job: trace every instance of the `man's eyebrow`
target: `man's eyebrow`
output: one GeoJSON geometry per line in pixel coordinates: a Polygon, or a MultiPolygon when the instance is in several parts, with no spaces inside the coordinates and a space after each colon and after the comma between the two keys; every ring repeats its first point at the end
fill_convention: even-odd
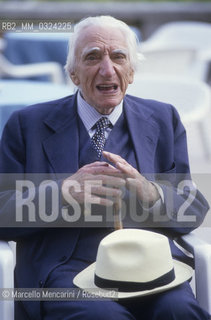
{"type": "Polygon", "coordinates": [[[91,48],[85,48],[82,52],[82,57],[84,57],[89,54],[95,52],[100,52],[101,51],[99,47],[95,47],[91,48]]]}
{"type": "MultiPolygon", "coordinates": [[[[82,52],[82,57],[84,57],[91,53],[97,52],[101,52],[101,50],[103,50],[98,47],[93,47],[91,48],[85,48],[82,52]]],[[[113,54],[122,54],[126,56],[128,55],[128,50],[124,49],[115,49],[110,52],[113,54]]]]}
{"type": "Polygon", "coordinates": [[[118,54],[124,54],[126,57],[128,55],[128,51],[124,49],[115,49],[111,51],[113,52],[111,53],[118,54]]]}

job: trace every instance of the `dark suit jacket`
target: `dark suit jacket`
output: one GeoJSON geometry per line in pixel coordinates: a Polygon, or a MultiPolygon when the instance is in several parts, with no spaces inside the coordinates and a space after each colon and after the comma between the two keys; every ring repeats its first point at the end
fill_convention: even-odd
{"type": "MultiPolygon", "coordinates": [[[[76,94],[59,100],[29,107],[14,113],[9,120],[4,130],[1,143],[0,166],[0,173],[46,173],[55,174],[76,172],[78,168],[78,151],[79,141],[77,121],[76,94]]],[[[127,95],[124,100],[124,110],[135,151],[139,171],[143,174],[152,173],[184,173],[189,176],[189,167],[186,143],[186,134],[177,112],[172,106],[151,100],[145,100],[127,95]]],[[[50,271],[70,257],[77,241],[79,232],[77,228],[48,228],[0,228],[0,239],[17,240],[16,286],[21,287],[43,287],[50,271]]],[[[208,204],[198,190],[195,197],[186,211],[186,215],[195,215],[197,221],[188,228],[176,221],[178,210],[187,198],[188,194],[179,195],[177,191],[173,192],[173,197],[170,206],[167,195],[168,186],[162,186],[165,198],[163,209],[165,213],[170,213],[171,218],[168,225],[162,232],[173,236],[179,233],[186,233],[201,224],[208,209],[208,204]]],[[[10,190],[3,178],[4,183],[1,187],[0,202],[0,220],[9,221],[14,218],[15,203],[14,191],[10,190]]],[[[30,308],[30,313],[34,315],[34,319],[39,320],[39,306],[37,302],[32,302],[25,308],[30,308]]]]}

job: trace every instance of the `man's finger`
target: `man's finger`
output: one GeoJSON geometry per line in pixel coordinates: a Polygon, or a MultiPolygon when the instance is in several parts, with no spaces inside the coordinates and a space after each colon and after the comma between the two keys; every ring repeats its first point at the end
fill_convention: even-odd
{"type": "Polygon", "coordinates": [[[111,162],[115,164],[119,162],[123,164],[127,164],[127,161],[120,156],[116,154],[110,152],[104,151],[103,152],[103,156],[111,162]]]}
{"type": "Polygon", "coordinates": [[[106,166],[106,167],[110,166],[109,163],[108,163],[104,161],[100,162],[102,161],[97,161],[90,163],[83,166],[83,168],[91,167],[102,166],[106,166]]]}
{"type": "Polygon", "coordinates": [[[121,170],[118,169],[114,167],[110,166],[98,166],[96,167],[90,167],[86,168],[86,173],[94,175],[105,175],[117,177],[122,177],[124,176],[121,170]]]}
{"type": "Polygon", "coordinates": [[[116,177],[107,175],[99,175],[95,177],[95,180],[97,180],[101,181],[103,185],[115,187],[115,188],[124,187],[126,184],[126,180],[120,177],[116,177]]]}
{"type": "Polygon", "coordinates": [[[125,160],[120,156],[109,152],[105,152],[104,150],[103,154],[107,159],[115,164],[116,168],[120,170],[123,173],[129,177],[134,178],[140,175],[140,173],[125,160]]]}
{"type": "Polygon", "coordinates": [[[107,197],[120,198],[122,197],[122,190],[116,188],[112,188],[103,186],[101,187],[92,187],[92,194],[99,195],[103,196],[107,198],[107,197]]]}
{"type": "Polygon", "coordinates": [[[127,163],[128,164],[123,164],[119,162],[116,165],[119,170],[126,175],[128,176],[126,177],[134,178],[138,175],[136,174],[139,174],[136,169],[131,166],[131,165],[127,163]]]}

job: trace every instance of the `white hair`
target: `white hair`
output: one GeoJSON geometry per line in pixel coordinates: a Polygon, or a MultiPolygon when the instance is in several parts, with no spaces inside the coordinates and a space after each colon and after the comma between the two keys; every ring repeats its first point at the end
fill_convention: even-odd
{"type": "Polygon", "coordinates": [[[76,46],[77,40],[84,29],[90,26],[112,27],[120,30],[124,34],[128,48],[129,52],[129,58],[131,66],[134,71],[137,69],[138,59],[138,39],[136,35],[126,23],[111,16],[97,16],[95,17],[89,17],[82,20],[74,26],[74,31],[71,35],[69,41],[69,49],[67,57],[66,65],[65,66],[65,70],[68,75],[72,73],[74,69],[76,62],[76,56],[75,54],[76,50],[76,46]]]}

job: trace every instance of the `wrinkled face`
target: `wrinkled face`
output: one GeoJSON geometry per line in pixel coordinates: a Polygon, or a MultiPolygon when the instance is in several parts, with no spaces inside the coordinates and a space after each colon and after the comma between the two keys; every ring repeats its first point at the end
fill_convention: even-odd
{"type": "Polygon", "coordinates": [[[129,51],[123,34],[119,29],[91,26],[83,30],[79,36],[76,45],[76,65],[74,71],[70,74],[71,78],[75,85],[79,86],[84,99],[99,112],[103,114],[109,114],[122,100],[125,94],[128,84],[133,82],[133,71],[129,59],[129,51]]]}

